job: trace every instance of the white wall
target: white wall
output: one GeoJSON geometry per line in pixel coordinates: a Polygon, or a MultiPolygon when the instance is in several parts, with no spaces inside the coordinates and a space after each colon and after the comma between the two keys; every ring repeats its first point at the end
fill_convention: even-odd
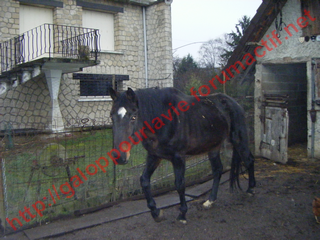
{"type": "MultiPolygon", "coordinates": [[[[303,36],[302,29],[298,24],[297,21],[301,16],[301,5],[300,0],[288,0],[286,4],[282,10],[283,14],[283,21],[286,25],[293,24],[298,29],[298,33],[291,27],[287,28],[292,34],[292,36],[289,35],[284,28],[286,27],[283,24],[283,29],[280,33],[280,37],[281,45],[272,37],[272,31],[276,30],[275,21],[273,22],[268,30],[262,39],[267,42],[268,46],[273,49],[269,52],[265,47],[258,52],[266,51],[266,55],[263,57],[258,59],[259,62],[276,61],[280,61],[284,60],[291,61],[287,58],[295,59],[297,61],[301,61],[315,57],[320,57],[320,43],[311,41],[302,43],[299,42],[299,37],[303,36]],[[268,38],[271,38],[276,43],[277,47],[274,47],[268,38]]],[[[305,16],[309,24],[312,23],[308,16],[303,15],[305,16]]],[[[278,24],[280,20],[280,16],[278,14],[278,24]]]]}

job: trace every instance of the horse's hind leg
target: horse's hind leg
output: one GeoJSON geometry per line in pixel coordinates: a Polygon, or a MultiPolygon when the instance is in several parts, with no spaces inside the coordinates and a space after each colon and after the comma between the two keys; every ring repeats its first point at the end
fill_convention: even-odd
{"type": "Polygon", "coordinates": [[[146,166],[140,179],[141,186],[146,198],[148,207],[151,211],[151,214],[155,221],[159,222],[159,221],[163,220],[163,215],[160,209],[157,209],[156,204],[152,196],[151,191],[150,179],[153,173],[156,169],[160,163],[160,159],[155,156],[149,155],[148,153],[147,159],[146,166]]]}
{"type": "MultiPolygon", "coordinates": [[[[252,154],[249,149],[248,144],[239,141],[239,144],[238,142],[234,142],[234,147],[233,152],[234,150],[233,158],[239,158],[238,160],[234,159],[233,160],[234,164],[240,166],[241,161],[243,162],[247,170],[248,170],[249,180],[247,192],[248,194],[253,195],[254,193],[253,189],[256,185],[256,183],[254,173],[254,158],[252,154]]],[[[240,175],[239,174],[239,168],[237,171],[237,175],[240,175]]],[[[238,180],[238,176],[237,177],[237,182],[238,180]]],[[[235,166],[232,167],[235,168],[235,166]]],[[[231,172],[233,171],[232,169],[231,172]]]]}
{"type": "Polygon", "coordinates": [[[179,220],[181,223],[186,224],[187,222],[186,218],[186,214],[188,209],[186,202],[185,195],[185,177],[184,179],[185,171],[185,159],[180,156],[176,154],[172,159],[172,163],[174,168],[175,178],[175,186],[180,198],[180,213],[177,220],[179,220]]]}
{"type": "Polygon", "coordinates": [[[253,190],[256,185],[256,183],[254,173],[254,158],[251,152],[250,152],[246,166],[248,170],[249,178],[249,185],[247,191],[248,194],[252,195],[254,194],[254,190],[253,190]]]}
{"type": "Polygon", "coordinates": [[[211,164],[213,176],[213,184],[211,192],[209,196],[209,198],[203,205],[204,207],[209,208],[210,208],[215,201],[216,201],[217,197],[218,190],[221,177],[223,168],[220,157],[220,147],[218,150],[212,151],[208,153],[209,159],[211,164]]]}

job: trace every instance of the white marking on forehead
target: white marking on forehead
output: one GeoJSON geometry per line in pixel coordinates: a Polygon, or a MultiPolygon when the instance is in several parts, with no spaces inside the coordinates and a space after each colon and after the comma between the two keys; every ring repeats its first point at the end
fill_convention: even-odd
{"type": "Polygon", "coordinates": [[[124,107],[120,107],[122,108],[119,108],[118,113],[118,115],[120,115],[122,119],[124,117],[127,111],[124,107]]]}

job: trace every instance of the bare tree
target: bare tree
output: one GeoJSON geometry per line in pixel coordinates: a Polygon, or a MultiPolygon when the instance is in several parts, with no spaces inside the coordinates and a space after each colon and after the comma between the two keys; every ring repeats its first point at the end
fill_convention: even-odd
{"type": "Polygon", "coordinates": [[[223,39],[219,38],[215,39],[212,39],[205,43],[201,45],[199,52],[199,54],[201,57],[200,61],[199,62],[201,67],[207,68],[211,68],[211,69],[215,68],[218,64],[219,60],[219,55],[223,54],[222,53],[222,51],[223,39]]]}

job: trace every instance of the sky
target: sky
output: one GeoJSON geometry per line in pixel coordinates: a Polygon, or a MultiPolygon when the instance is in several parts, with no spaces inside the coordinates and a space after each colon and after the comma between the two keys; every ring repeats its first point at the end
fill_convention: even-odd
{"type": "Polygon", "coordinates": [[[174,56],[185,57],[189,52],[197,62],[199,60],[199,56],[198,52],[202,44],[196,42],[205,42],[209,40],[224,36],[225,33],[229,33],[235,30],[235,26],[242,17],[242,16],[247,15],[252,19],[263,0],[173,0],[171,7],[172,23],[172,49],[173,47],[174,56]]]}

